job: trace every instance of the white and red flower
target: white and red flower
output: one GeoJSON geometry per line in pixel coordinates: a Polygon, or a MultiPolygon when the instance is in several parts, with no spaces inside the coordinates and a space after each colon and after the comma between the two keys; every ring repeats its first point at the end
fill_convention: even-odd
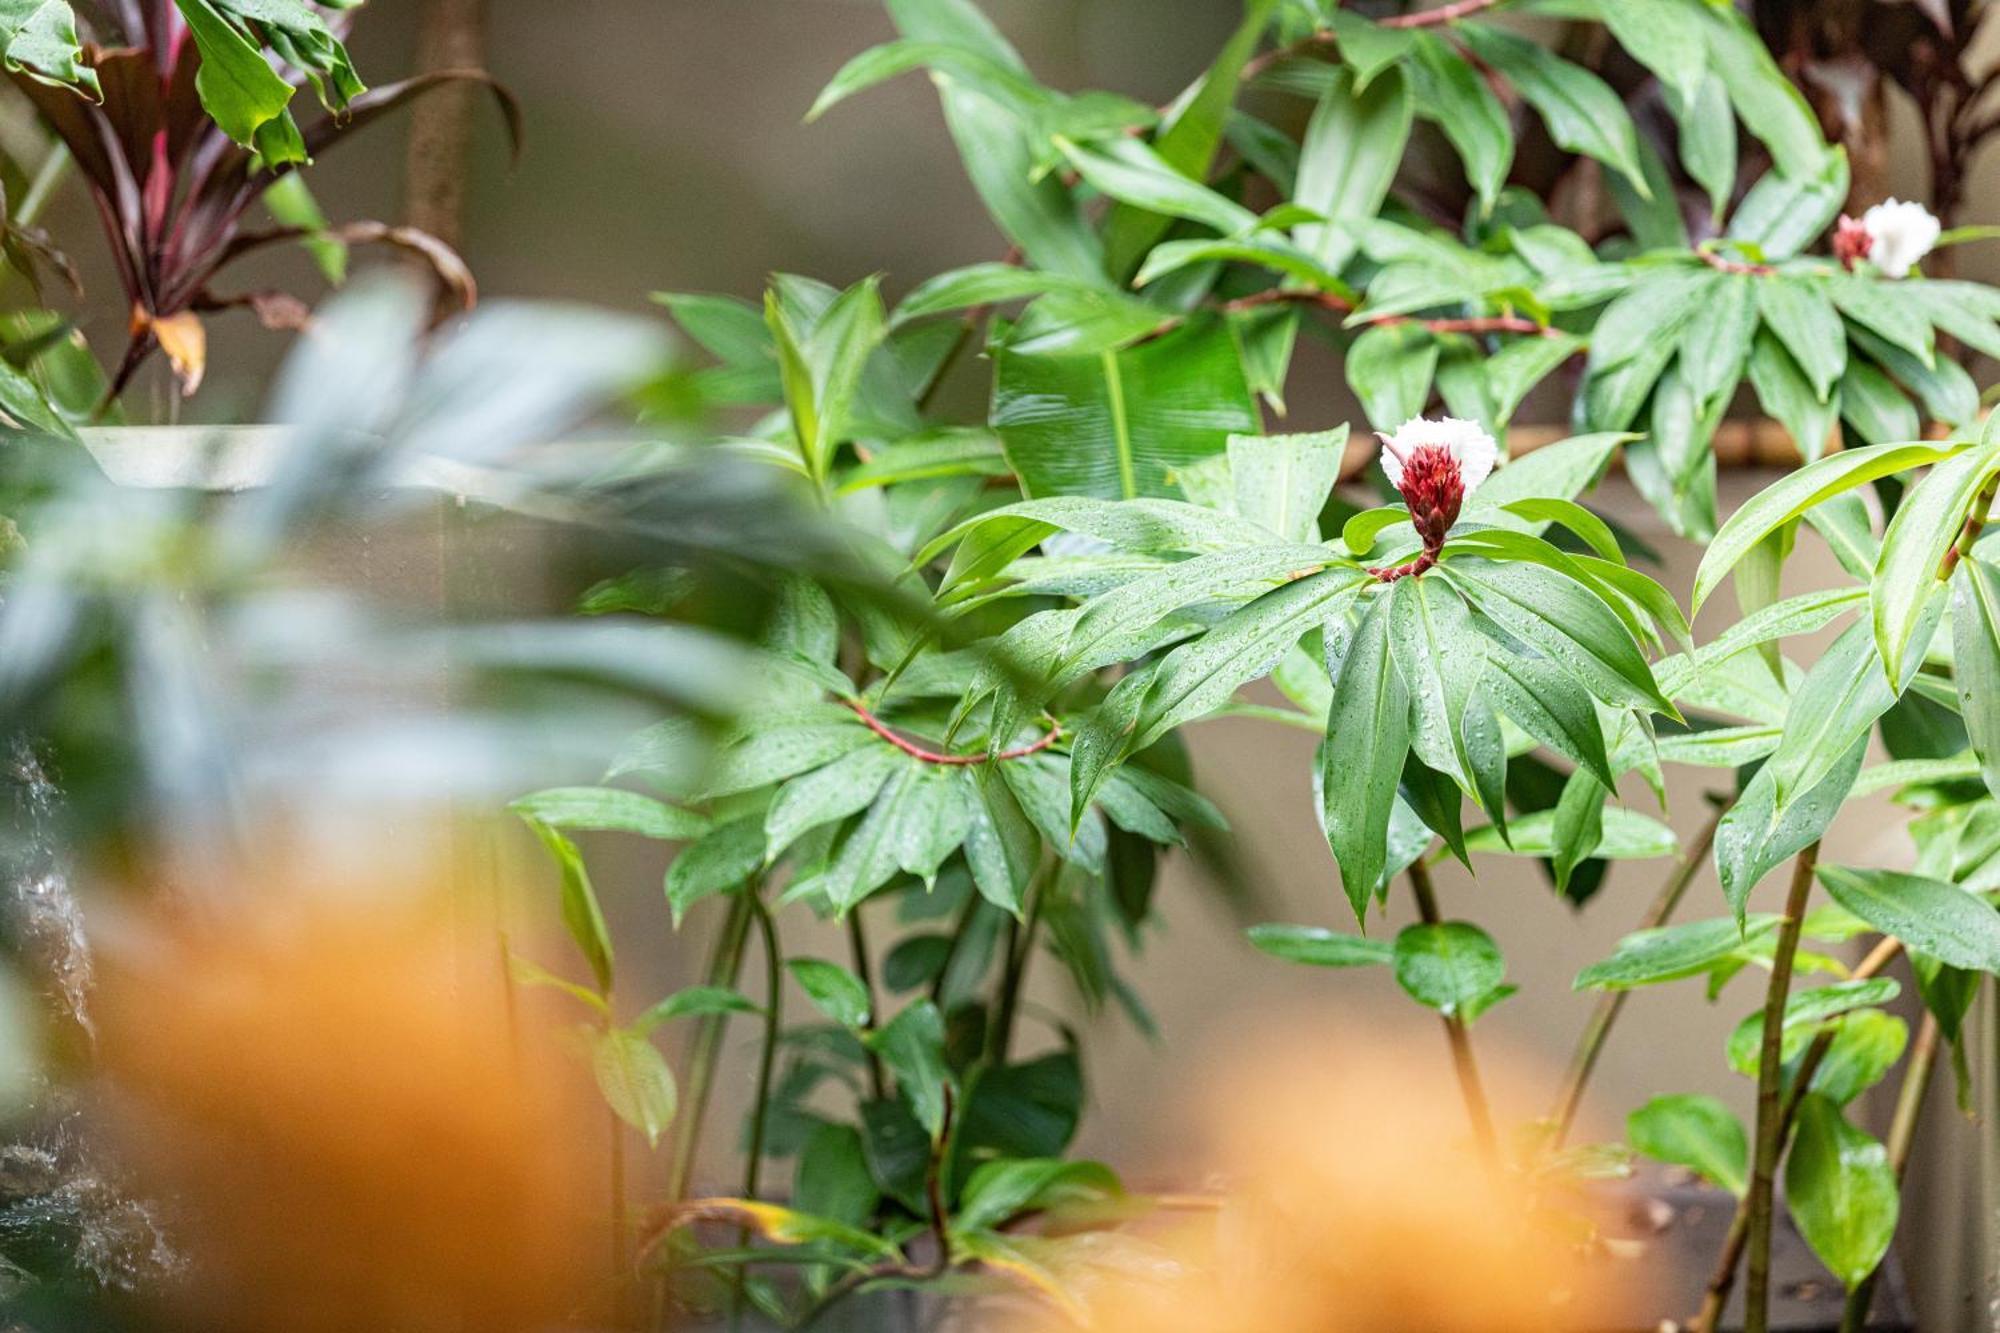
{"type": "Polygon", "coordinates": [[[1401,493],[1428,554],[1435,556],[1459,515],[1464,499],[1490,475],[1499,457],[1498,443],[1477,423],[1448,417],[1435,420],[1419,418],[1407,422],[1392,434],[1383,435],[1382,467],[1390,482],[1401,493]]]}
{"type": "Polygon", "coordinates": [[[1866,210],[1859,221],[1869,240],[1866,256],[1881,273],[1892,278],[1904,278],[1935,246],[1943,230],[1939,221],[1923,204],[1891,198],[1866,210]]]}

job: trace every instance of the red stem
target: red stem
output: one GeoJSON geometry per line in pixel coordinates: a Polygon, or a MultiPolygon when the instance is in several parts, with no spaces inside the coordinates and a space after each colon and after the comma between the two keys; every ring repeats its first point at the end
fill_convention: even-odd
{"type": "MultiPolygon", "coordinates": [[[[1417,322],[1433,333],[1479,334],[1484,333],[1510,333],[1548,337],[1555,332],[1527,318],[1515,316],[1444,318],[1416,321],[1405,315],[1386,314],[1368,317],[1366,323],[1383,326],[1417,322]]],[[[1273,303],[1306,304],[1341,313],[1351,313],[1357,308],[1351,300],[1332,292],[1272,288],[1225,302],[1219,308],[1225,313],[1239,313],[1273,303]]],[[[1163,324],[1154,334],[1162,334],[1184,322],[1184,317],[1178,317],[1163,324]]]]}
{"type": "Polygon", "coordinates": [[[1440,8],[1379,20],[1379,26],[1393,28],[1417,28],[1439,25],[1455,21],[1489,7],[1499,0],[1457,0],[1440,8]]]}
{"type": "Polygon", "coordinates": [[[938,765],[963,766],[982,764],[991,761],[1005,761],[1027,757],[1051,747],[1062,735],[1060,725],[1052,726],[1048,733],[1032,743],[995,754],[955,755],[931,751],[917,745],[891,730],[857,700],[845,700],[844,702],[873,733],[910,756],[921,761],[938,765]]]}
{"type": "Polygon", "coordinates": [[[1707,265],[1725,273],[1749,276],[1770,276],[1776,271],[1769,264],[1752,264],[1729,260],[1706,249],[1698,249],[1695,254],[1707,265]]]}

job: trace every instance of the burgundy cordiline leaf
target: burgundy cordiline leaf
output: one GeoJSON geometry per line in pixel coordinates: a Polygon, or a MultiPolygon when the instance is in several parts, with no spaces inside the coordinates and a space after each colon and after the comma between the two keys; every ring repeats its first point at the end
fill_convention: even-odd
{"type": "MultiPolygon", "coordinates": [[[[197,352],[203,340],[187,325],[197,311],[246,306],[290,322],[294,313],[274,292],[218,298],[209,286],[220,270],[256,245],[301,234],[283,230],[245,237],[243,215],[291,166],[265,169],[251,153],[229,139],[206,113],[196,92],[199,53],[171,0],[109,0],[95,31],[126,45],[85,44],[84,59],[96,72],[103,91],[101,103],[17,72],[12,79],[72,154],[94,198],[130,310],[130,334],[123,358],[112,378],[109,399],[120,394],[147,357],[171,342],[183,391],[191,394],[201,375],[197,352]]],[[[521,135],[521,113],[513,95],[479,70],[433,72],[359,94],[339,115],[330,114],[302,130],[309,153],[316,154],[418,97],[453,84],[477,83],[492,91],[517,154],[521,135]]],[[[476,291],[463,262],[444,242],[409,229],[364,222],[345,229],[346,240],[394,244],[424,255],[451,291],[469,303],[476,291]]]]}

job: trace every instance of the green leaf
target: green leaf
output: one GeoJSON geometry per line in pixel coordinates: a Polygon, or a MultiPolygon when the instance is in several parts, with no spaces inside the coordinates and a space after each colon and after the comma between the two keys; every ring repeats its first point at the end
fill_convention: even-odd
{"type": "MultiPolygon", "coordinates": [[[[1038,141],[1016,112],[967,84],[945,74],[936,79],[949,128],[969,177],[997,226],[1036,268],[1087,282],[1105,282],[1103,249],[1096,232],[1087,225],[1070,190],[1053,174],[1038,173],[1038,141]]],[[[907,28],[910,20],[899,13],[898,22],[907,28]]]]}
{"type": "Polygon", "coordinates": [[[1750,891],[1769,871],[1820,838],[1833,821],[1852,786],[1866,750],[1866,738],[1856,742],[1834,769],[1815,787],[1792,801],[1781,814],[1777,806],[1775,780],[1769,765],[1759,769],[1719,824],[1714,851],[1718,875],[1728,901],[1741,918],[1750,891]]]}
{"type": "Polygon", "coordinates": [[[1376,324],[1357,336],[1349,350],[1345,368],[1348,382],[1361,402],[1368,419],[1377,429],[1392,431],[1423,412],[1439,357],[1438,341],[1419,323],[1376,324]]]}
{"type": "Polygon", "coordinates": [[[568,787],[547,789],[517,799],[507,807],[517,815],[550,828],[629,832],[660,840],[681,841],[701,836],[710,827],[707,818],[635,792],[607,787],[568,787]]]}
{"type": "Polygon", "coordinates": [[[1022,914],[1022,898],[1042,855],[1040,837],[1004,781],[991,771],[995,764],[963,769],[973,819],[965,837],[965,857],[977,890],[988,902],[1018,917],[1022,914]]]}
{"type": "Polygon", "coordinates": [[[1066,275],[1027,268],[1017,264],[989,262],[952,270],[918,284],[896,307],[890,319],[891,328],[931,315],[1044,295],[1054,291],[1103,291],[1102,285],[1066,275]]]}
{"type": "Polygon", "coordinates": [[[1547,336],[1515,339],[1486,360],[1483,367],[1499,426],[1507,423],[1529,392],[1586,346],[1585,340],[1577,335],[1552,330],[1547,336]]]}
{"type": "Polygon", "coordinates": [[[1808,1095],[1799,1108],[1795,1140],[1786,1161],[1785,1184],[1786,1200],[1802,1235],[1827,1268],[1850,1289],[1867,1278],[1881,1262],[1894,1235],[1900,1206],[1898,1181],[1883,1144],[1848,1123],[1837,1106],[1821,1096],[1808,1095]]]}
{"type": "Polygon", "coordinates": [[[1266,436],[1232,435],[1226,442],[1237,515],[1260,524],[1287,541],[1310,542],[1318,540],[1318,517],[1340,473],[1349,433],[1347,425],[1318,433],[1266,436]]]}
{"type": "Polygon", "coordinates": [[[1339,666],[1328,724],[1328,737],[1319,754],[1323,824],[1349,902],[1360,921],[1384,871],[1390,815],[1408,748],[1409,695],[1390,657],[1390,611],[1387,598],[1378,598],[1367,608],[1339,666]]]}
{"type": "Polygon", "coordinates": [[[1249,231],[1258,224],[1255,213],[1179,173],[1149,146],[1134,139],[1086,147],[1059,139],[1057,145],[1085,181],[1105,195],[1149,212],[1196,222],[1224,235],[1249,231]]]}
{"type": "Polygon", "coordinates": [[[1797,179],[1813,177],[1822,170],[1830,154],[1811,106],[1778,66],[1754,28],[1733,10],[1710,5],[1698,7],[1707,24],[1709,59],[1745,128],[1767,146],[1780,174],[1797,179]]]}
{"type": "Polygon", "coordinates": [[[677,929],[690,906],[708,896],[738,889],[764,866],[764,838],[759,817],[749,816],[719,826],[682,850],[665,873],[664,890],[677,929]]]}
{"type": "Polygon", "coordinates": [[[1396,937],[1392,962],[1397,982],[1414,1000],[1447,1015],[1460,1014],[1503,983],[1506,968],[1498,947],[1486,933],[1470,923],[1455,921],[1432,924],[1416,924],[1405,928],[1396,937]]]}
{"type": "Polygon", "coordinates": [[[507,959],[510,978],[516,984],[558,990],[578,1000],[601,1015],[610,1016],[611,1008],[605,997],[597,992],[568,980],[509,950],[507,959]]]}
{"type": "Polygon", "coordinates": [[[599,992],[609,992],[613,973],[613,949],[608,929],[581,853],[571,840],[555,829],[531,819],[526,822],[558,864],[561,877],[561,914],[565,927],[590,966],[599,992]]]}
{"type": "Polygon", "coordinates": [[[889,777],[864,816],[843,837],[821,885],[836,912],[844,912],[860,902],[900,870],[931,883],[944,859],[965,840],[974,816],[965,792],[949,768],[915,761],[889,777]]]}
{"type": "Polygon", "coordinates": [[[677,1084],[662,1055],[642,1033],[626,1028],[611,1028],[597,1035],[592,1048],[592,1069],[599,1089],[618,1118],[644,1134],[650,1147],[655,1146],[673,1119],[677,1108],[677,1084]]]}
{"type": "Polygon", "coordinates": [[[1821,397],[1791,354],[1768,331],[1760,331],[1754,339],[1748,374],[1762,408],[1786,427],[1803,457],[1810,462],[1821,458],[1840,412],[1842,402],[1836,392],[1821,397]]]}
{"type": "Polygon", "coordinates": [[[1934,332],[1925,306],[1907,298],[1902,282],[1849,274],[1840,274],[1821,279],[1842,314],[1917,360],[1925,369],[1934,367],[1934,332]]]}
{"type": "Polygon", "coordinates": [[[1230,433],[1251,433],[1257,425],[1253,402],[1235,347],[1225,325],[1210,319],[1119,352],[1106,351],[1095,357],[1047,357],[997,351],[992,421],[1024,490],[1031,496],[1086,495],[1112,499],[1179,494],[1169,478],[1176,471],[1224,449],[1230,433]]]}
{"type": "Polygon", "coordinates": [[[1727,235],[1729,239],[1754,247],[1769,260],[1784,260],[1798,255],[1825,231],[1845,201],[1849,187],[1849,166],[1844,150],[1837,147],[1826,155],[1822,166],[1810,176],[1794,176],[1775,171],[1766,174],[1746,194],[1733,216],[1727,235]]]}
{"type": "Polygon", "coordinates": [[[1883,933],[1899,937],[1912,952],[1929,955],[1955,967],[2000,974],[2000,915],[1990,903],[1958,886],[1924,876],[1879,869],[1859,869],[1821,865],[1816,872],[1835,902],[1883,933]]]}
{"type": "Polygon", "coordinates": [[[1901,441],[1920,437],[1922,429],[1917,410],[1891,378],[1870,362],[1852,358],[1846,367],[1839,389],[1842,418],[1861,440],[1870,443],[1901,441]]]}
{"type": "Polygon", "coordinates": [[[2000,569],[1976,556],[1962,560],[1952,580],[1952,605],[1954,677],[1962,716],[1989,792],[2000,796],[2000,569]]]}
{"type": "Polygon", "coordinates": [[[852,751],[819,768],[788,781],[781,787],[764,815],[765,861],[771,862],[802,835],[812,829],[859,812],[871,804],[891,774],[910,761],[887,745],[868,745],[852,751]]]}
{"type": "Polygon", "coordinates": [[[1327,220],[1299,226],[1294,234],[1297,243],[1327,269],[1338,273],[1356,251],[1356,224],[1376,217],[1400,165],[1410,129],[1412,109],[1409,87],[1393,68],[1357,92],[1355,76],[1343,69],[1333,73],[1306,128],[1293,200],[1327,220]]]}
{"type": "Polygon", "coordinates": [[[1696,96],[1707,76],[1706,30],[1697,7],[1672,0],[1612,0],[1598,7],[1613,36],[1632,57],[1657,75],[1665,87],[1686,99],[1696,96]]]}
{"type": "Polygon", "coordinates": [[[1339,933],[1324,928],[1281,924],[1264,924],[1251,927],[1247,933],[1251,943],[1262,952],[1283,960],[1318,967],[1342,968],[1390,963],[1394,956],[1393,946],[1387,941],[1339,933]]]}
{"type": "Polygon", "coordinates": [[[1709,271],[1675,267],[1661,269],[1638,280],[1606,308],[1591,331],[1589,372],[1597,376],[1654,357],[1662,367],[1684,329],[1692,327],[1710,308],[1714,294],[1725,285],[1726,276],[1709,271]]]}
{"type": "Polygon", "coordinates": [[[1913,646],[1920,659],[1925,645],[1916,641],[1934,600],[1942,591],[1938,575],[1944,559],[1962,532],[1973,504],[1987,482],[2000,472],[2000,441],[1940,463],[1907,492],[1887,528],[1870,592],[1875,642],[1891,680],[1902,683],[1907,677],[1906,656],[1913,646]]]}
{"type": "Polygon", "coordinates": [[[805,991],[815,1006],[841,1026],[851,1029],[864,1029],[870,1021],[870,1000],[867,987],[849,971],[833,963],[814,958],[795,958],[786,963],[787,970],[805,991]]]}
{"type": "Polygon", "coordinates": [[[1766,536],[1824,501],[1880,478],[1949,459],[1969,447],[1961,442],[1922,442],[1873,446],[1829,455],[1787,474],[1748,501],[1723,524],[1698,567],[1693,592],[1693,609],[1698,610],[1723,577],[1766,536]]]}
{"type": "MultiPolygon", "coordinates": [[[[1795,992],[1787,1000],[1781,1029],[1787,1060],[1792,1059],[1807,1037],[1816,1032],[1822,1023],[1851,1011],[1886,1003],[1900,994],[1900,984],[1890,977],[1836,983],[1795,992]]],[[[1727,1043],[1727,1061],[1733,1070],[1748,1077],[1754,1077],[1758,1069],[1764,1012],[1761,1008],[1744,1018],[1732,1032],[1727,1043]]]]}
{"type": "Polygon", "coordinates": [[[1401,62],[1424,35],[1412,29],[1388,27],[1371,21],[1345,8],[1336,8],[1327,18],[1343,61],[1353,70],[1356,90],[1365,90],[1381,72],[1401,62]]]}
{"type": "Polygon", "coordinates": [[[1785,719],[1783,739],[1768,764],[1778,817],[1843,763],[1854,743],[1865,739],[1873,723],[1893,705],[1897,696],[1870,645],[1867,626],[1858,622],[1843,632],[1818,660],[1796,688],[1785,719]]]}
{"type": "Polygon", "coordinates": [[[1615,784],[1599,719],[1589,695],[1574,680],[1544,658],[1512,652],[1489,641],[1485,655],[1488,669],[1483,680],[1497,708],[1536,740],[1595,774],[1608,789],[1615,784]]]}
{"type": "MultiPolygon", "coordinates": [[[[1843,1015],[1833,1027],[1833,1039],[1813,1076],[1810,1090],[1843,1107],[1879,1082],[1901,1057],[1908,1043],[1908,1025],[1903,1019],[1872,1009],[1862,1009],[1843,1015]]],[[[1969,978],[1976,974],[1958,973],[1969,978]]]]}
{"type": "Polygon", "coordinates": [[[643,1035],[669,1021],[680,1018],[714,1016],[736,1013],[762,1014],[762,1008],[737,992],[725,987],[699,985],[686,988],[655,1003],[634,1019],[631,1025],[632,1030],[643,1035]]]}
{"type": "Polygon", "coordinates": [[[1764,321],[1807,376],[1819,401],[1825,402],[1846,365],[1845,331],[1831,300],[1815,279],[1797,279],[1781,274],[1757,282],[1758,307],[1764,321]]]}
{"type": "Polygon", "coordinates": [[[844,100],[897,77],[922,68],[934,67],[979,89],[983,93],[1024,112],[1036,103],[1052,100],[1052,95],[1016,69],[954,42],[905,39],[871,47],[851,59],[828,82],[805,115],[806,123],[811,123],[844,100]]]}
{"type": "Polygon", "coordinates": [[[1570,576],[1534,563],[1454,560],[1439,568],[1479,608],[1506,630],[1538,650],[1597,697],[1612,706],[1654,709],[1677,717],[1672,705],[1661,693],[1630,630],[1595,591],[1570,576]]]}
{"type": "MultiPolygon", "coordinates": [[[[1653,818],[1621,806],[1603,806],[1599,839],[1589,855],[1606,860],[1650,859],[1674,854],[1678,846],[1671,829],[1653,818]]],[[[1479,852],[1553,858],[1559,853],[1564,835],[1557,827],[1555,808],[1516,815],[1509,822],[1505,842],[1496,828],[1482,827],[1467,831],[1466,842],[1468,849],[1479,852]]]]}
{"type": "Polygon", "coordinates": [[[288,105],[295,90],[267,61],[261,49],[222,13],[213,0],[175,0],[201,56],[195,83],[203,105],[222,130],[239,145],[265,152],[267,166],[307,160],[302,143],[271,153],[272,145],[288,145],[298,137],[295,127],[289,137],[273,137],[267,129],[283,119],[289,121],[288,105]]]}
{"type": "Polygon", "coordinates": [[[102,96],[96,69],[85,63],[77,32],[76,19],[69,0],[12,0],[0,9],[0,50],[4,50],[7,68],[24,71],[43,82],[81,90],[94,102],[102,96]]]}
{"type": "Polygon", "coordinates": [[[1617,93],[1595,74],[1559,57],[1538,43],[1484,24],[1465,24],[1455,30],[1475,55],[1495,68],[1542,117],[1556,143],[1564,149],[1592,157],[1624,175],[1642,197],[1651,197],[1639,166],[1636,128],[1617,93]]]}
{"type": "Polygon", "coordinates": [[[1637,1151],[1662,1162],[1690,1168],[1737,1197],[1745,1194],[1749,1161],[1747,1141],[1742,1124],[1720,1099],[1703,1095],[1677,1094],[1655,1097],[1627,1117],[1627,1139],[1637,1151]]]}
{"type": "Polygon", "coordinates": [[[1022,1213],[1059,1208],[1066,1204],[1107,1202],[1124,1194],[1114,1171],[1099,1162],[1052,1159],[988,1161],[975,1169],[965,1182],[953,1226],[962,1229],[995,1228],[1022,1213]]]}
{"type": "Polygon", "coordinates": [[[1618,433],[1600,433],[1576,436],[1542,448],[1507,463],[1476,490],[1466,503],[1466,515],[1478,514],[1518,500],[1544,497],[1571,498],[1597,485],[1621,443],[1636,437],[1618,433]]]}
{"type": "Polygon", "coordinates": [[[890,1022],[865,1038],[896,1078],[900,1094],[934,1143],[944,1129],[950,1073],[944,1061],[944,1022],[935,1004],[923,998],[902,1009],[890,1022]]]}
{"type": "Polygon", "coordinates": [[[1579,770],[1569,777],[1553,813],[1551,822],[1552,864],[1557,892],[1566,895],[1572,874],[1579,865],[1598,853],[1603,839],[1603,829],[1609,792],[1590,772],[1579,770]]]}
{"type": "Polygon", "coordinates": [[[853,1126],[827,1123],[817,1126],[801,1148],[794,1178],[793,1201],[801,1211],[851,1227],[866,1226],[882,1196],[868,1167],[865,1149],[859,1132],[853,1126]]]}
{"type": "Polygon", "coordinates": [[[1719,219],[1734,192],[1738,166],[1737,128],[1729,99],[1728,86],[1711,70],[1704,78],[1697,94],[1690,100],[1668,92],[1666,100],[1677,125],[1681,160],[1689,175],[1708,194],[1712,218],[1719,219]]]}
{"type": "Polygon", "coordinates": [[[1573,989],[1621,990],[1666,982],[1704,973],[1748,944],[1774,931],[1782,918],[1772,914],[1757,914],[1742,920],[1719,918],[1639,931],[1622,938],[1612,957],[1587,967],[1575,978],[1573,989]]]}

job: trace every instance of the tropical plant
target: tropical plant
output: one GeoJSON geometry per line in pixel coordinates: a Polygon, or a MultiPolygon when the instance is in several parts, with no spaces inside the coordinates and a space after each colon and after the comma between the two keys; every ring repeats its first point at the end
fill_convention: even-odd
{"type": "Polygon", "coordinates": [[[308,313],[304,302],[284,292],[219,293],[211,285],[222,269],[260,247],[287,240],[303,241],[334,284],[344,279],[349,244],[380,241],[420,254],[468,307],[477,289],[463,262],[443,242],[412,229],[370,222],[330,226],[298,174],[319,153],[413,99],[449,83],[472,80],[492,88],[518,142],[518,113],[511,96],[477,70],[430,73],[370,90],[358,76],[342,41],[361,0],[316,5],[299,0],[114,0],[86,6],[83,24],[65,0],[15,7],[14,22],[0,21],[7,69],[81,173],[97,204],[131,316],[128,342],[104,389],[105,404],[118,398],[148,355],[164,350],[186,395],[198,389],[207,360],[203,313],[245,306],[272,328],[300,328],[308,313]],[[290,109],[298,89],[310,83],[325,113],[303,127],[290,109]],[[278,223],[266,230],[246,231],[243,217],[261,199],[278,223]]]}
{"type": "MultiPolygon", "coordinates": [[[[973,185],[1009,244],[1005,257],[927,279],[887,306],[874,278],[843,291],[782,275],[758,307],[717,295],[661,297],[713,363],[689,382],[738,425],[707,456],[775,471],[846,534],[836,544],[894,594],[868,597],[799,569],[758,624],[761,673],[788,701],[725,728],[710,763],[688,765],[684,724],[636,738],[599,787],[544,790],[515,805],[561,866],[564,916],[591,977],[580,985],[523,961],[522,979],[566,988],[590,1011],[598,1083],[626,1124],[675,1141],[672,1198],[649,1214],[633,1251],[684,1300],[808,1324],[846,1294],[986,1272],[1063,1294],[1103,1227],[1138,1206],[1100,1166],[1060,1161],[1078,1111],[1075,1042],[1026,1062],[1011,1047],[1021,970],[1044,938],[1090,1002],[1133,1001],[1107,943],[1144,926],[1153,855],[1214,818],[1189,781],[1179,729],[1211,716],[1248,716],[1325,735],[1312,777],[1344,904],[1365,929],[1269,923],[1250,932],[1264,953],[1329,968],[1381,965],[1444,1025],[1475,1137],[1504,1169],[1564,1179],[1624,1170],[1633,1149],[1692,1166],[1744,1201],[1713,1291],[1719,1302],[1747,1253],[1752,1328],[1764,1328],[1775,1179],[1784,1168],[1798,1226],[1862,1311],[1891,1232],[1908,1115],[1880,1146],[1847,1110],[1906,1053],[1885,964],[1907,950],[1932,1017],[1903,1064],[1913,1106],[2000,939],[1984,873],[2000,720],[1990,714],[2000,585],[1978,540],[2000,468],[1973,376],[1946,349],[2000,353],[2000,293],[1921,274],[1941,234],[1926,211],[1851,195],[1848,161],[1737,9],[1700,0],[1473,0],[1379,17],[1317,0],[1252,0],[1218,60],[1167,107],[1044,87],[970,0],[887,0],[901,36],[838,71],[808,118],[894,76],[928,70],[973,185]],[[1471,1027],[1515,989],[1493,938],[1438,900],[1434,863],[1530,856],[1580,905],[1615,861],[1675,860],[1642,930],[1576,982],[1602,995],[1548,1116],[1525,1138],[1496,1123],[1479,1080],[1471,1027]],[[1699,975],[1713,997],[1749,968],[1769,969],[1765,1003],[1730,1042],[1730,1064],[1759,1079],[1754,1134],[1700,1095],[1661,1098],[1633,1114],[1629,1146],[1568,1143],[1586,1082],[1630,988],[1699,975]],[[705,980],[633,1015],[613,1004],[612,950],[575,830],[624,830],[682,844],[665,881],[673,917],[713,896],[720,921],[705,980]],[[1691,605],[1732,581],[1741,617],[1709,643],[1586,497],[1616,459],[1678,533],[1710,544],[1691,605]],[[689,1195],[696,1142],[731,1015],[761,1026],[742,1189],[689,1195]],[[1804,466],[1719,523],[1712,438],[1745,387],[1794,439],[1804,466]],[[1915,872],[1817,866],[1817,840],[1848,798],[1889,787],[1922,805],[1915,872]],[[1343,427],[1279,433],[1301,332],[1333,348],[1383,450],[1343,427]],[[1666,764],[1739,771],[1689,835],[1619,800],[1629,775],[1666,807],[1666,764]],[[1536,196],[1522,147],[1537,133],[1605,188],[1596,208],[1536,196]],[[1862,585],[1780,600],[1779,576],[1805,525],[1862,585]],[[1542,385],[1567,390],[1574,438],[1530,452],[1508,449],[1509,425],[1542,385]],[[1436,125],[1463,178],[1462,209],[1406,174],[1419,119],[1436,125]],[[786,952],[784,905],[844,923],[851,948],[839,961],[786,952]],[[1537,41],[1515,16],[1591,25],[1604,76],[1537,41]],[[1689,925],[1669,921],[1712,852],[1730,911],[1689,925]],[[687,1105],[650,1031],[694,1019],[687,1105]],[[1391,940],[1364,932],[1400,877],[1421,919],[1391,940]],[[1796,864],[1784,914],[1751,913],[1750,890],[1786,860],[1796,864]],[[1860,616],[1809,668],[1788,661],[1782,641],[1860,616]],[[987,412],[970,422],[939,409],[975,373],[990,377],[987,412]],[[766,1158],[797,1156],[788,1207],[768,1200],[766,1158]],[[1858,967],[1799,946],[1880,936],[1858,967]],[[766,957],[761,996],[734,988],[753,939],[766,957]],[[805,1027],[782,1016],[787,970],[814,1007],[805,1027]],[[886,951],[868,935],[890,906],[911,932],[886,951]],[[1289,707],[1237,697],[1268,677],[1289,707]],[[1794,994],[1793,976],[1817,968],[1838,979],[1794,994]],[[1862,768],[1877,730],[1894,760],[1862,768]]],[[[704,575],[701,561],[606,582],[584,609],[680,615],[704,575]]]]}

